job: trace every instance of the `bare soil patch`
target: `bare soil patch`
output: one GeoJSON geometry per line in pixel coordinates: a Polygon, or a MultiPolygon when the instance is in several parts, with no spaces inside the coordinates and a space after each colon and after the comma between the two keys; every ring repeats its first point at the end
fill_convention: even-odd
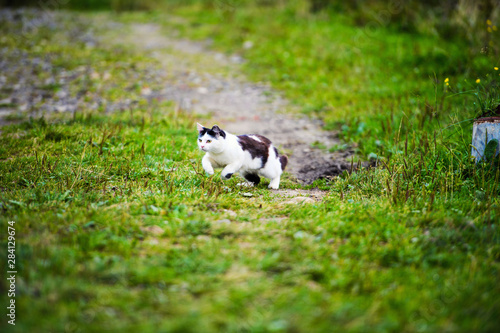
{"type": "Polygon", "coordinates": [[[273,192],[275,195],[275,197],[286,199],[296,198],[298,197],[309,198],[315,201],[321,201],[326,192],[318,189],[309,190],[295,189],[281,189],[273,192]]]}

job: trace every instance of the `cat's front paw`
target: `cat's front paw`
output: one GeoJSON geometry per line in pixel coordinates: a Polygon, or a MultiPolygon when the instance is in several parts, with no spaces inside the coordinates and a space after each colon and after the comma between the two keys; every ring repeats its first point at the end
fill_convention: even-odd
{"type": "Polygon", "coordinates": [[[234,173],[228,173],[224,175],[222,175],[223,179],[227,180],[231,178],[233,174],[234,173]]]}
{"type": "Polygon", "coordinates": [[[213,169],[211,170],[205,170],[206,173],[211,176],[212,175],[215,173],[213,169]]]}

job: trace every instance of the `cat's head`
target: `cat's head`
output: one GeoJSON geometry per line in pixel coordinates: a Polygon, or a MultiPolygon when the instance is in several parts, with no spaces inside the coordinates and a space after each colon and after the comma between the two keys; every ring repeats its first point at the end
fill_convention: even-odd
{"type": "Polygon", "coordinates": [[[224,148],[224,144],[226,136],[226,133],[215,124],[211,129],[207,128],[202,125],[198,123],[197,128],[199,133],[198,140],[198,146],[202,151],[209,152],[217,153],[222,152],[224,148]]]}

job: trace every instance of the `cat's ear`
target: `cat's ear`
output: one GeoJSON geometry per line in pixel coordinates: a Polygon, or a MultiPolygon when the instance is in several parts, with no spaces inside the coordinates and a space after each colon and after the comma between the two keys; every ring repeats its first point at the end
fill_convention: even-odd
{"type": "Polygon", "coordinates": [[[226,133],[216,125],[214,125],[211,130],[216,134],[216,137],[222,136],[224,138],[226,137],[226,133]]]}
{"type": "Polygon", "coordinates": [[[205,127],[204,129],[204,126],[198,123],[197,124],[197,129],[199,133],[200,131],[200,133],[204,131],[205,127]]]}

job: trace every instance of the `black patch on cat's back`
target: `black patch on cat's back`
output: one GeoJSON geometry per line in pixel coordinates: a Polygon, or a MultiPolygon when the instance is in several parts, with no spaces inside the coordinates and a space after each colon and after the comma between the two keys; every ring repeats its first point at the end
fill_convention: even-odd
{"type": "Polygon", "coordinates": [[[262,159],[262,168],[266,164],[269,156],[269,148],[271,144],[271,141],[265,137],[260,135],[241,135],[237,137],[239,143],[243,150],[248,151],[253,159],[258,158],[262,159]],[[251,136],[258,138],[260,141],[256,140],[251,136]]]}

